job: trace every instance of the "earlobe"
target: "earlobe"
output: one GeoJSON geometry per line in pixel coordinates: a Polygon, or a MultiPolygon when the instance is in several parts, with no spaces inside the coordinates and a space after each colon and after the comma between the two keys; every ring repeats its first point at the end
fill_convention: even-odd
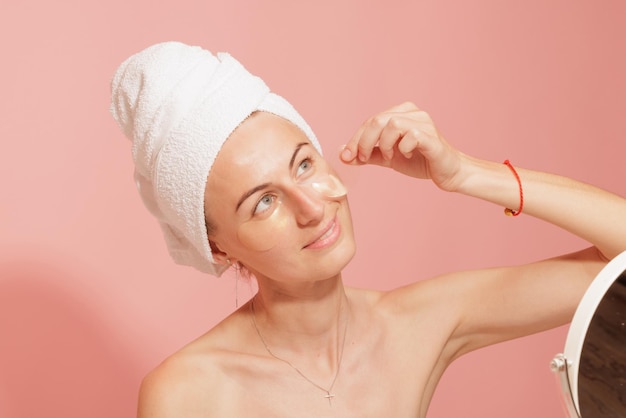
{"type": "Polygon", "coordinates": [[[232,265],[234,261],[230,258],[229,258],[227,254],[223,253],[213,253],[213,257],[216,263],[221,264],[228,266],[232,265]]]}
{"type": "Polygon", "coordinates": [[[213,257],[213,258],[216,263],[230,266],[234,262],[229,257],[219,246],[215,241],[209,240],[209,243],[213,257]]]}

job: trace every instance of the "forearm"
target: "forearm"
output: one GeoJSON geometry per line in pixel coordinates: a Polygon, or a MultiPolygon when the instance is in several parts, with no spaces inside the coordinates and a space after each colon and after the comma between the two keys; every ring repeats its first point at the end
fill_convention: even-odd
{"type": "MultiPolygon", "coordinates": [[[[517,211],[521,202],[518,183],[510,168],[503,164],[476,159],[459,152],[442,138],[430,117],[411,103],[404,103],[372,117],[361,126],[342,150],[341,157],[344,163],[353,165],[374,164],[391,168],[406,175],[418,178],[429,178],[443,190],[454,191],[489,201],[517,211]]],[[[523,213],[539,218],[562,228],[586,240],[597,247],[606,258],[612,258],[626,249],[626,199],[592,186],[560,176],[528,170],[516,167],[522,182],[524,197],[523,213]]]]}
{"type": "MultiPolygon", "coordinates": [[[[524,204],[522,213],[544,220],[562,228],[586,240],[597,247],[605,257],[611,258],[626,249],[626,199],[593,186],[561,176],[524,169],[516,166],[515,168],[519,175],[522,183],[524,204]]],[[[510,168],[503,164],[481,160],[465,156],[461,169],[463,181],[459,182],[458,192],[488,201],[501,206],[517,210],[520,204],[520,193],[518,183],[510,168]]]]}

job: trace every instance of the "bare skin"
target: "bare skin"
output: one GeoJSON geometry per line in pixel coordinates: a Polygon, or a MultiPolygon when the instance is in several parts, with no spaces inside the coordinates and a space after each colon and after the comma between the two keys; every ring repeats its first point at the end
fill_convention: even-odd
{"type": "MultiPolygon", "coordinates": [[[[425,417],[435,388],[447,366],[457,357],[483,346],[545,330],[568,322],[588,285],[607,260],[626,249],[626,214],[626,200],[606,192],[562,177],[518,169],[524,183],[525,213],[552,223],[591,242],[592,248],[527,265],[447,274],[388,292],[344,288],[340,272],[351,259],[355,249],[347,198],[319,198],[300,187],[300,178],[325,163],[308,145],[298,148],[305,138],[296,128],[274,116],[261,113],[253,115],[233,133],[218,156],[207,185],[207,195],[218,194],[224,199],[205,210],[218,227],[210,237],[216,249],[216,260],[241,263],[255,276],[260,289],[253,302],[257,325],[273,354],[289,362],[317,385],[327,389],[337,374],[330,402],[326,392],[304,379],[293,367],[269,355],[254,326],[249,302],[211,330],[163,362],[143,381],[139,405],[139,418],[202,417],[425,417]],[[245,247],[237,233],[242,223],[271,218],[272,207],[280,201],[290,220],[275,247],[259,252],[245,247]],[[270,184],[242,203],[240,212],[234,209],[243,194],[261,182],[270,184]],[[340,231],[333,240],[327,240],[325,231],[340,231]],[[312,155],[312,166],[303,160],[306,155],[312,155]],[[564,214],[562,207],[579,208],[564,214]]],[[[417,178],[428,178],[443,190],[461,193],[515,209],[519,203],[518,184],[506,166],[470,158],[449,146],[437,132],[429,117],[411,104],[403,104],[367,120],[347,145],[341,157],[346,164],[379,164],[417,178]]]]}

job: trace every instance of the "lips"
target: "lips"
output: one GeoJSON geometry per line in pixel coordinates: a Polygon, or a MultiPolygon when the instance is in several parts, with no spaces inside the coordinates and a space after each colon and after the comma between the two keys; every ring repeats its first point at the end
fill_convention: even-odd
{"type": "Polygon", "coordinates": [[[340,226],[335,217],[326,228],[322,231],[320,235],[311,242],[303,248],[310,249],[320,249],[328,247],[335,243],[338,238],[340,234],[340,226]]]}

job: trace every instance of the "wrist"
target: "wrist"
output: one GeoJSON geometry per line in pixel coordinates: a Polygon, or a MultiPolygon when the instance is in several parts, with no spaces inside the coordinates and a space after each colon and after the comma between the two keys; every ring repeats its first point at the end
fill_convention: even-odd
{"type": "Polygon", "coordinates": [[[523,180],[519,174],[522,174],[522,170],[514,169],[518,175],[517,177],[506,164],[469,157],[467,157],[463,169],[462,181],[456,191],[460,193],[494,203],[505,208],[510,208],[516,213],[520,211],[521,196],[520,191],[520,184],[523,180]]]}

